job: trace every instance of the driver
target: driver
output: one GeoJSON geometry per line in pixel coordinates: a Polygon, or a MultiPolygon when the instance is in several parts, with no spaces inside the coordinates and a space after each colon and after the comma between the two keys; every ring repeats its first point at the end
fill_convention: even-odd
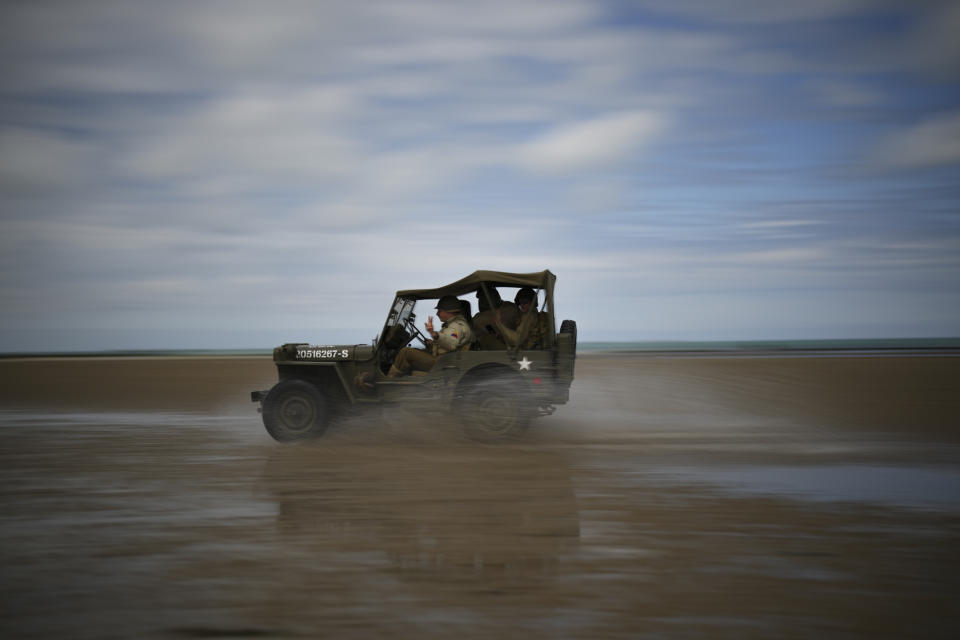
{"type": "Polygon", "coordinates": [[[459,349],[472,341],[472,332],[468,322],[462,313],[461,301],[454,296],[447,295],[440,298],[436,307],[438,316],[443,323],[439,332],[434,329],[432,316],[429,316],[425,326],[431,337],[425,344],[426,350],[405,347],[400,350],[388,373],[388,377],[396,377],[409,374],[412,370],[427,371],[433,367],[437,356],[459,349]]]}

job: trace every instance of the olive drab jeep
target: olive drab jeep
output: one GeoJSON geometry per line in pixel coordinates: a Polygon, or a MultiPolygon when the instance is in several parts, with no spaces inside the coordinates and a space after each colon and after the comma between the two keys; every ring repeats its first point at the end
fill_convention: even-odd
{"type": "Polygon", "coordinates": [[[286,442],[321,436],[333,420],[354,410],[372,406],[399,407],[416,412],[450,412],[457,417],[469,437],[489,441],[507,439],[521,435],[533,418],[553,414],[556,405],[567,403],[574,374],[577,334],[575,321],[563,320],[557,331],[554,306],[555,275],[548,271],[522,274],[479,270],[449,285],[432,289],[398,290],[379,336],[369,345],[323,345],[288,343],[274,349],[273,356],[280,381],[268,391],[252,391],[251,400],[259,403],[265,428],[275,440],[286,442]],[[426,348],[431,340],[418,327],[418,316],[434,315],[435,302],[443,296],[457,296],[473,329],[472,340],[458,349],[438,356],[430,370],[396,378],[387,375],[402,347],[426,348]],[[514,328],[522,317],[513,305],[514,291],[533,289],[536,297],[526,313],[538,314],[527,323],[538,327],[526,337],[510,331],[511,316],[514,328]],[[497,308],[513,312],[497,315],[497,308]]]}

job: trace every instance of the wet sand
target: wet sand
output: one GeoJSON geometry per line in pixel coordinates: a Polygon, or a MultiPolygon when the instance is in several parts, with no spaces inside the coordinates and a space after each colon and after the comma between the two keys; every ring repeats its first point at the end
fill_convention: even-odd
{"type": "Polygon", "coordinates": [[[496,637],[956,637],[960,621],[953,602],[960,585],[960,356],[696,357],[586,355],[579,358],[570,404],[535,422],[525,440],[511,445],[478,445],[462,438],[454,422],[378,411],[350,419],[311,445],[281,446],[268,439],[248,391],[269,388],[276,376],[269,358],[85,358],[0,360],[0,567],[1,637],[129,638],[496,637]]]}

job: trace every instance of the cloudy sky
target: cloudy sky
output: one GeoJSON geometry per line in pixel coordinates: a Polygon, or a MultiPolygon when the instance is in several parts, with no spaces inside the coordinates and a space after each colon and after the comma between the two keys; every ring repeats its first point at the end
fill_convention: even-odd
{"type": "Polygon", "coordinates": [[[479,268],[518,271],[552,270],[558,275],[557,314],[578,320],[582,340],[688,340],[960,336],[960,3],[948,1],[812,0],[791,3],[730,0],[492,2],[372,1],[361,2],[275,1],[55,2],[5,2],[0,9],[0,351],[120,348],[268,347],[287,341],[368,342],[381,326],[394,290],[442,285],[479,268]]]}

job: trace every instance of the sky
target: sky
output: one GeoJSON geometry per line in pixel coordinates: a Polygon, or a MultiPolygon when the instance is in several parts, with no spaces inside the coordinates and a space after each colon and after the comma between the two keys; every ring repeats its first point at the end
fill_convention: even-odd
{"type": "Polygon", "coordinates": [[[556,318],[577,320],[581,340],[745,340],[960,336],[960,12],[954,1],[812,0],[794,3],[729,0],[492,2],[406,1],[38,1],[0,4],[0,352],[157,348],[266,348],[286,342],[367,343],[379,332],[395,290],[441,286],[479,269],[525,272],[549,269],[557,275],[556,318]]]}

